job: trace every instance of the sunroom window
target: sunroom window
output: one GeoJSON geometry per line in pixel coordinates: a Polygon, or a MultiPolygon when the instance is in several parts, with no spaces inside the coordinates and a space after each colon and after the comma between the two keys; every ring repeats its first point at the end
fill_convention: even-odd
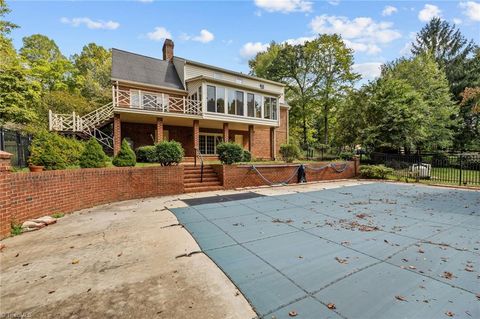
{"type": "Polygon", "coordinates": [[[271,119],[276,120],[277,118],[277,99],[272,97],[264,97],[264,118],[267,119],[271,119]]]}

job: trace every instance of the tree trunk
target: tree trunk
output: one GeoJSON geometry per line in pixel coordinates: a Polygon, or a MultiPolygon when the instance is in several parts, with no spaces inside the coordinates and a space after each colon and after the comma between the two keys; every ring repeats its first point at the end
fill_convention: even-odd
{"type": "Polygon", "coordinates": [[[303,118],[303,141],[304,147],[307,143],[307,130],[306,119],[304,115],[303,118]]]}
{"type": "Polygon", "coordinates": [[[329,106],[325,105],[324,110],[324,144],[327,145],[328,145],[328,107],[329,106]]]}

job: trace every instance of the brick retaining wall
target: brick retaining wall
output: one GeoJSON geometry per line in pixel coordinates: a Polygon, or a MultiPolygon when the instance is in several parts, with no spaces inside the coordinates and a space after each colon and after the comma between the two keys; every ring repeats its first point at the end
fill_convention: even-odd
{"type": "Polygon", "coordinates": [[[9,236],[11,223],[21,223],[26,220],[56,213],[68,213],[82,209],[112,202],[140,198],[183,193],[183,166],[173,166],[167,167],[157,166],[137,168],[112,168],[47,171],[36,173],[12,173],[2,168],[1,162],[5,160],[0,153],[0,239],[9,236]]]}

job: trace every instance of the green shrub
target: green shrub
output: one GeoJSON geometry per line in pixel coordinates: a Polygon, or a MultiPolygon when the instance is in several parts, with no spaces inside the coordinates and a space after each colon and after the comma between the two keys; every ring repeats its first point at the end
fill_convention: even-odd
{"type": "Polygon", "coordinates": [[[184,155],[184,150],[179,142],[173,141],[163,141],[155,145],[158,161],[162,166],[169,166],[180,163],[184,155]]]}
{"type": "Polygon", "coordinates": [[[101,146],[95,138],[91,138],[86,144],[83,152],[79,160],[80,167],[85,168],[99,168],[106,167],[108,159],[101,146]]]}
{"type": "Polygon", "coordinates": [[[387,176],[394,173],[394,170],[383,165],[362,165],[360,168],[360,173],[362,177],[367,178],[379,179],[383,179],[387,178],[387,176]]]}
{"type": "Polygon", "coordinates": [[[136,156],[134,152],[131,148],[128,142],[124,139],[122,142],[120,151],[118,153],[114,158],[112,162],[113,165],[119,167],[132,167],[136,165],[136,156]]]}
{"type": "Polygon", "coordinates": [[[39,166],[44,166],[48,170],[52,170],[65,169],[67,166],[67,159],[65,155],[62,151],[61,144],[61,138],[58,134],[52,133],[45,131],[41,131],[35,135],[32,141],[30,148],[29,164],[39,166]]]}
{"type": "Polygon", "coordinates": [[[21,224],[16,224],[12,223],[11,226],[11,235],[14,236],[20,235],[23,231],[22,226],[21,224]]]}
{"type": "Polygon", "coordinates": [[[351,152],[341,152],[338,157],[343,160],[348,161],[353,159],[354,154],[351,152]]]}
{"type": "Polygon", "coordinates": [[[63,154],[65,155],[68,167],[69,166],[75,166],[79,165],[79,159],[84,150],[85,144],[84,142],[77,140],[73,138],[69,138],[63,137],[61,135],[62,142],[60,147],[63,154]]]}
{"type": "Polygon", "coordinates": [[[223,142],[217,145],[217,150],[218,156],[221,162],[224,164],[230,165],[234,163],[240,162],[243,160],[244,152],[241,146],[238,144],[230,142],[223,142]]]}
{"type": "Polygon", "coordinates": [[[251,153],[249,151],[245,150],[244,149],[243,154],[242,162],[250,162],[252,159],[251,153]]]}
{"type": "Polygon", "coordinates": [[[300,156],[300,152],[298,148],[295,144],[282,144],[279,151],[282,158],[285,162],[290,163],[292,162],[300,156]]]}
{"type": "Polygon", "coordinates": [[[158,162],[158,158],[157,151],[155,145],[148,145],[150,146],[145,146],[137,148],[136,153],[138,163],[139,162],[154,163],[158,162]]]}

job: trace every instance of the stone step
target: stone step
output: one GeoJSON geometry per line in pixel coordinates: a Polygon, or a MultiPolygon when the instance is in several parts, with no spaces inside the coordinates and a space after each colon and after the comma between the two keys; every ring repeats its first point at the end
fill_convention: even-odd
{"type": "Polygon", "coordinates": [[[221,186],[221,182],[219,181],[205,181],[203,182],[194,182],[184,183],[185,188],[201,187],[206,186],[221,186]]]}
{"type": "Polygon", "coordinates": [[[204,192],[211,191],[222,190],[224,189],[223,186],[207,186],[205,187],[191,187],[189,188],[185,187],[185,193],[189,193],[204,192]]]}
{"type": "MultiPolygon", "coordinates": [[[[185,173],[184,175],[184,179],[187,178],[200,177],[201,175],[201,173],[199,172],[195,172],[193,173],[185,173]]],[[[217,174],[214,172],[204,172],[203,175],[205,177],[217,177],[217,174]]]]}
{"type": "MultiPolygon", "coordinates": [[[[184,180],[185,184],[198,182],[202,181],[201,180],[200,174],[199,176],[185,177],[184,180]]],[[[203,178],[203,182],[218,181],[219,181],[218,177],[216,176],[205,176],[204,174],[203,178]]]]}

